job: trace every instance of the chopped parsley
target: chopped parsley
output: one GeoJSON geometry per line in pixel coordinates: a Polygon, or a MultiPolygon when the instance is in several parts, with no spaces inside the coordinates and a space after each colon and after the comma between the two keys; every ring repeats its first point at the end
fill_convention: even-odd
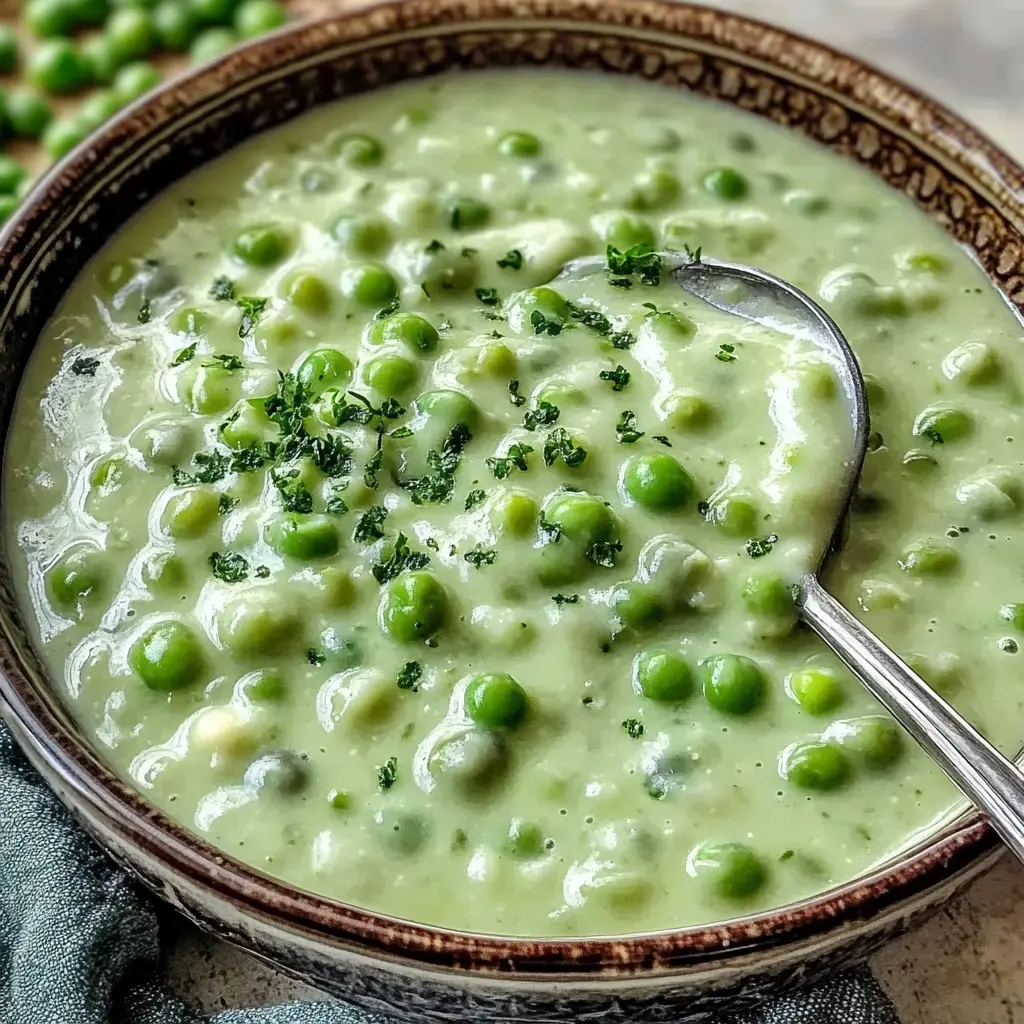
{"type": "Polygon", "coordinates": [[[541,532],[545,537],[547,543],[559,543],[564,532],[561,524],[547,519],[543,511],[541,511],[538,522],[538,526],[541,532]]]}
{"type": "Polygon", "coordinates": [[[613,390],[620,393],[628,384],[631,378],[630,373],[621,365],[617,365],[614,370],[602,370],[599,374],[600,379],[611,384],[613,390]]]}
{"type": "Polygon", "coordinates": [[[262,579],[270,578],[271,572],[269,567],[265,565],[256,566],[255,573],[256,577],[262,579]]]}
{"type": "Polygon", "coordinates": [[[567,303],[570,315],[575,320],[599,334],[608,336],[612,331],[612,325],[609,319],[599,311],[580,306],[572,302],[567,303]]]}
{"type": "Polygon", "coordinates": [[[137,317],[138,324],[143,325],[149,324],[152,318],[151,303],[149,299],[145,299],[141,304],[137,317]]]}
{"type": "Polygon", "coordinates": [[[734,353],[735,351],[735,346],[729,343],[723,343],[719,345],[719,350],[715,353],[714,358],[719,361],[726,363],[736,361],[737,357],[734,353]]]}
{"type": "Polygon", "coordinates": [[[483,548],[478,545],[475,549],[464,554],[463,559],[478,569],[485,565],[490,565],[494,563],[496,559],[496,550],[483,548]]]}
{"type": "Polygon", "coordinates": [[[383,524],[389,513],[386,507],[378,505],[374,505],[361,515],[357,521],[353,535],[353,540],[362,543],[369,543],[384,536],[383,524]]]}
{"type": "Polygon", "coordinates": [[[176,367],[188,362],[194,358],[197,348],[197,343],[194,342],[183,348],[175,355],[170,364],[171,367],[176,367]]]}
{"type": "Polygon", "coordinates": [[[526,456],[534,451],[533,447],[527,444],[515,443],[508,448],[505,457],[490,457],[485,460],[486,464],[491,470],[495,477],[500,480],[506,479],[515,468],[524,472],[529,469],[526,456]]]}
{"type": "Polygon", "coordinates": [[[624,720],[621,724],[623,728],[631,739],[640,739],[644,734],[644,725],[638,720],[634,718],[624,720]]]}
{"type": "Polygon", "coordinates": [[[408,661],[397,674],[397,686],[401,689],[417,692],[418,688],[417,684],[422,677],[422,667],[418,661],[408,661]]]}
{"type": "Polygon", "coordinates": [[[244,297],[237,300],[236,304],[242,313],[237,333],[240,339],[245,339],[251,336],[262,317],[270,300],[264,297],[244,297]]]}
{"type": "Polygon", "coordinates": [[[397,779],[398,761],[396,757],[392,756],[387,759],[386,764],[377,767],[378,788],[383,792],[390,790],[394,785],[397,779]]]}
{"type": "Polygon", "coordinates": [[[624,410],[621,414],[618,422],[615,428],[618,443],[629,444],[634,443],[644,436],[644,432],[640,431],[636,429],[637,419],[636,414],[631,410],[624,410]]]}
{"type": "MultiPolygon", "coordinates": [[[[936,428],[927,428],[922,431],[922,436],[929,440],[934,445],[939,445],[944,443],[944,439],[941,433],[936,428]]],[[[882,445],[880,441],[875,450],[882,445]]],[[[879,439],[882,435],[878,435],[879,439]]]]}
{"type": "Polygon", "coordinates": [[[565,605],[573,605],[578,603],[580,599],[578,594],[567,595],[559,593],[552,596],[552,600],[555,604],[560,606],[565,605]]]}
{"type": "Polygon", "coordinates": [[[762,557],[768,554],[772,551],[774,545],[779,539],[775,532],[762,539],[752,538],[746,541],[745,545],[745,549],[748,555],[752,558],[757,558],[762,557]]]}
{"type": "Polygon", "coordinates": [[[305,484],[298,469],[291,469],[282,471],[272,470],[271,474],[272,480],[282,499],[285,510],[289,512],[304,514],[313,512],[313,501],[312,496],[305,484]]]}
{"type": "Polygon", "coordinates": [[[519,393],[520,383],[519,379],[513,379],[508,382],[507,388],[509,393],[510,402],[516,407],[520,407],[526,403],[527,399],[519,393]]]}
{"type": "Polygon", "coordinates": [[[234,508],[238,506],[240,499],[227,494],[220,494],[218,504],[218,515],[225,515],[231,512],[234,508]]]}
{"type": "Polygon", "coordinates": [[[560,414],[560,409],[552,403],[543,400],[538,402],[535,409],[529,410],[524,414],[523,425],[528,430],[534,431],[540,426],[554,425],[558,421],[560,414]]]}
{"type": "Polygon", "coordinates": [[[248,577],[249,565],[247,560],[239,554],[230,552],[226,553],[214,551],[208,559],[214,577],[226,583],[236,583],[244,581],[248,577]]]}
{"type": "Polygon", "coordinates": [[[616,560],[615,555],[623,549],[620,541],[598,541],[590,545],[586,552],[586,557],[596,565],[606,568],[614,568],[616,560]]]}
{"type": "Polygon", "coordinates": [[[485,305],[492,306],[496,305],[500,302],[500,298],[497,289],[493,288],[477,288],[475,292],[477,300],[485,305]]]}
{"type": "Polygon", "coordinates": [[[497,260],[497,267],[504,269],[510,269],[514,271],[518,271],[522,268],[524,260],[523,253],[518,249],[512,249],[507,252],[504,257],[497,260]]]}
{"type": "Polygon", "coordinates": [[[563,324],[558,321],[546,318],[543,312],[539,309],[535,309],[531,312],[530,321],[534,333],[540,335],[546,334],[552,336],[557,336],[563,329],[563,324]]]}
{"type": "Polygon", "coordinates": [[[383,453],[382,449],[383,431],[378,431],[378,447],[364,465],[363,482],[368,489],[377,490],[379,485],[377,474],[381,468],[383,463],[383,453]]]}
{"type": "Polygon", "coordinates": [[[228,354],[219,353],[211,356],[209,360],[205,361],[201,364],[204,367],[211,367],[220,368],[227,371],[235,371],[243,368],[243,362],[239,356],[228,354]]]}
{"type": "Polygon", "coordinates": [[[191,470],[184,470],[177,467],[172,467],[172,478],[175,485],[182,486],[198,483],[203,484],[210,484],[218,482],[230,471],[231,459],[228,455],[216,450],[197,452],[193,457],[191,470]]]}
{"type": "Polygon", "coordinates": [[[397,312],[400,307],[400,299],[396,296],[386,305],[377,311],[373,317],[374,321],[385,319],[397,312]]]}
{"type": "Polygon", "coordinates": [[[70,372],[78,376],[83,376],[94,377],[100,364],[99,359],[88,357],[78,357],[72,363],[70,367],[70,372]]]}
{"type": "Polygon", "coordinates": [[[610,245],[606,249],[607,271],[616,278],[626,278],[637,277],[643,285],[659,285],[662,266],[662,258],[649,244],[638,244],[623,252],[610,245]]]}
{"type": "Polygon", "coordinates": [[[468,493],[465,499],[465,511],[468,512],[483,502],[486,498],[486,492],[481,489],[474,489],[468,493]]]}
{"type": "Polygon", "coordinates": [[[443,242],[437,239],[433,239],[425,248],[424,251],[428,254],[434,254],[445,249],[446,247],[443,242]]]}
{"type": "Polygon", "coordinates": [[[329,433],[323,436],[309,439],[308,454],[317,466],[327,477],[332,478],[349,475],[353,468],[353,450],[340,434],[329,433]]]}
{"type": "Polygon", "coordinates": [[[326,660],[326,655],[321,651],[314,647],[309,647],[306,652],[306,658],[309,664],[315,667],[322,665],[326,660]]]}
{"type": "Polygon", "coordinates": [[[417,505],[446,503],[450,501],[455,488],[455,475],[464,449],[473,436],[464,424],[458,424],[449,431],[440,451],[432,449],[427,452],[426,460],[431,472],[421,477],[403,484],[409,491],[413,503],[417,505]]]}
{"type": "Polygon", "coordinates": [[[409,548],[407,537],[402,533],[398,533],[391,555],[386,561],[371,566],[371,573],[381,587],[404,571],[415,571],[423,568],[429,563],[430,559],[428,555],[409,548]]]}
{"type": "Polygon", "coordinates": [[[213,282],[209,290],[208,295],[212,300],[230,302],[235,300],[235,283],[225,276],[218,276],[213,282]]]}
{"type": "Polygon", "coordinates": [[[669,439],[666,435],[652,435],[651,439],[667,447],[673,447],[669,439]]]}
{"type": "Polygon", "coordinates": [[[276,445],[272,442],[255,442],[242,449],[235,451],[231,458],[231,472],[244,473],[254,472],[262,468],[276,457],[276,445]]]}
{"type": "Polygon", "coordinates": [[[569,434],[565,428],[559,427],[547,434],[543,450],[543,460],[547,466],[551,466],[560,458],[567,467],[573,468],[582,464],[587,457],[587,450],[578,444],[569,434]]]}

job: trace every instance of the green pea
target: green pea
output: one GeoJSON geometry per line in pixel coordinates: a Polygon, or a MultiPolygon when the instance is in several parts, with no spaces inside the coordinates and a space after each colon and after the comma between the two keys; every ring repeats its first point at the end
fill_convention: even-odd
{"type": "Polygon", "coordinates": [[[1005,604],[1000,610],[1000,617],[1004,620],[1012,625],[1014,629],[1024,633],[1024,603],[1005,604]]]}
{"type": "Polygon", "coordinates": [[[287,13],[281,4],[273,0],[244,0],[235,12],[234,25],[236,31],[241,38],[254,38],[270,32],[287,22],[287,13]]]}
{"type": "Polygon", "coordinates": [[[870,771],[884,771],[900,759],[904,751],[904,739],[901,730],[892,719],[879,715],[872,715],[836,722],[829,730],[830,736],[852,757],[870,771]]]}
{"type": "Polygon", "coordinates": [[[498,142],[498,150],[502,155],[515,158],[530,158],[538,156],[541,150],[541,144],[539,139],[531,133],[520,131],[512,131],[503,135],[498,142]]]}
{"type": "Polygon", "coordinates": [[[491,217],[490,207],[484,202],[473,198],[462,197],[454,200],[449,208],[448,213],[450,227],[454,230],[471,230],[483,227],[488,223],[491,217]]]}
{"type": "Polygon", "coordinates": [[[624,463],[621,472],[621,483],[626,493],[634,501],[649,511],[657,513],[675,512],[684,507],[693,497],[695,485],[691,476],[675,458],[669,454],[656,452],[633,456],[624,463]]]}
{"type": "Polygon", "coordinates": [[[704,695],[711,707],[726,714],[741,715],[754,711],[764,703],[767,695],[767,682],[758,664],[749,658],[733,654],[720,654],[703,659],[699,664],[704,695]]]}
{"type": "Polygon", "coordinates": [[[971,414],[948,403],[939,402],[927,407],[918,414],[913,426],[913,433],[917,436],[925,437],[935,444],[954,442],[967,436],[973,431],[974,421],[971,414]]]}
{"type": "Polygon", "coordinates": [[[899,567],[910,575],[919,577],[949,574],[958,568],[961,559],[955,549],[950,545],[927,539],[914,542],[904,549],[898,561],[899,567]]]}
{"type": "Polygon", "coordinates": [[[695,877],[704,882],[713,893],[722,899],[730,901],[743,901],[757,894],[766,884],[768,873],[765,864],[755,852],[745,845],[729,842],[709,842],[699,846],[689,855],[687,863],[688,871],[695,877]]]}
{"type": "Polygon", "coordinates": [[[182,539],[193,539],[202,536],[216,521],[219,514],[219,494],[211,489],[199,487],[187,490],[171,499],[165,511],[164,523],[171,536],[182,539]]]}
{"type": "Polygon", "coordinates": [[[367,263],[346,270],[342,275],[341,286],[344,295],[366,306],[385,306],[398,296],[398,284],[389,269],[385,265],[374,263],[367,263]]]}
{"type": "Polygon", "coordinates": [[[16,194],[27,174],[25,168],[11,157],[0,155],[0,195],[12,195],[16,194]]]}
{"type": "MultiPolygon", "coordinates": [[[[25,24],[33,35],[40,38],[66,36],[72,28],[72,13],[66,0],[30,0],[25,6],[22,16],[25,24]]],[[[7,32],[11,31],[8,26],[4,26],[7,32]]]]}
{"type": "Polygon", "coordinates": [[[515,329],[525,333],[537,334],[549,329],[544,325],[553,324],[561,327],[569,320],[569,310],[567,300],[559,293],[548,286],[541,286],[520,292],[511,297],[509,304],[509,323],[515,329]]]}
{"type": "Polygon", "coordinates": [[[471,398],[462,392],[449,389],[437,389],[422,393],[414,401],[414,410],[434,426],[433,432],[446,436],[454,426],[461,425],[473,429],[480,419],[479,409],[471,398]]]}
{"type": "Polygon", "coordinates": [[[814,715],[825,715],[837,707],[844,701],[844,693],[837,674],[833,669],[816,666],[810,666],[790,673],[786,683],[787,691],[805,710],[814,715]]]}
{"type": "Polygon", "coordinates": [[[98,595],[107,577],[106,565],[97,551],[82,549],[74,549],[64,555],[46,574],[46,583],[48,594],[55,605],[66,610],[74,610],[82,603],[98,595]]]}
{"type": "Polygon", "coordinates": [[[330,311],[333,299],[331,288],[320,276],[306,271],[296,271],[286,278],[282,286],[283,295],[291,305],[313,316],[323,316],[330,311]]]}
{"type": "Polygon", "coordinates": [[[56,160],[62,158],[82,142],[87,137],[89,130],[87,126],[76,120],[62,118],[51,122],[43,134],[41,144],[44,150],[50,158],[56,160]]]}
{"type": "Polygon", "coordinates": [[[167,323],[169,328],[175,333],[191,338],[204,336],[210,325],[210,318],[208,314],[201,310],[191,307],[186,307],[173,313],[168,319],[167,323]]]}
{"type": "Polygon", "coordinates": [[[65,39],[52,39],[41,43],[29,56],[26,72],[29,83],[47,92],[55,94],[64,94],[76,92],[88,83],[89,69],[75,45],[65,39]]]}
{"type": "Polygon", "coordinates": [[[628,196],[627,206],[637,211],[649,211],[662,208],[674,202],[681,192],[681,185],[678,176],[669,167],[657,166],[642,172],[635,177],[633,187],[628,196]]]}
{"type": "MultiPolygon", "coordinates": [[[[1024,488],[1014,471],[1008,467],[990,467],[966,479],[956,486],[955,499],[974,515],[986,522],[1007,518],[1016,514],[1024,502],[1024,488]]],[[[904,465],[908,464],[905,456],[904,465]]]]}
{"type": "Polygon", "coordinates": [[[86,40],[81,44],[80,53],[82,60],[89,72],[89,78],[92,82],[103,85],[112,85],[117,72],[124,62],[114,42],[107,35],[97,35],[86,40]]]}
{"type": "Polygon", "coordinates": [[[830,743],[819,741],[808,741],[791,744],[784,752],[780,760],[780,773],[784,779],[801,788],[819,791],[830,791],[841,787],[849,781],[851,774],[851,767],[848,759],[840,748],[830,743]]]}
{"type": "Polygon", "coordinates": [[[219,27],[204,29],[195,38],[189,50],[189,56],[192,63],[201,64],[212,61],[222,56],[238,45],[239,40],[236,34],[232,29],[219,27]]]}
{"type": "Polygon", "coordinates": [[[643,219],[628,213],[619,212],[604,215],[595,219],[595,226],[604,244],[613,246],[623,252],[637,245],[644,244],[653,246],[657,238],[652,227],[643,219]]]}
{"type": "Polygon", "coordinates": [[[305,561],[329,557],[337,553],[340,545],[340,537],[337,527],[330,517],[322,515],[285,514],[275,518],[269,525],[267,532],[268,543],[282,556],[305,561]]]}
{"type": "Polygon", "coordinates": [[[378,611],[378,620],[382,631],[401,642],[408,643],[429,639],[443,627],[449,615],[449,602],[447,592],[442,584],[429,572],[415,571],[404,573],[388,583],[383,591],[378,611]]]}
{"type": "Polygon", "coordinates": [[[376,357],[365,364],[361,371],[361,379],[377,393],[385,397],[398,397],[404,395],[416,385],[419,375],[419,369],[414,363],[402,355],[394,354],[387,354],[376,357]]]}
{"type": "Polygon", "coordinates": [[[381,253],[390,243],[391,232],[386,220],[375,214],[343,215],[335,223],[332,229],[332,235],[348,253],[355,255],[372,256],[381,253]]]}
{"type": "Polygon", "coordinates": [[[715,407],[703,396],[690,390],[681,390],[670,395],[663,406],[667,421],[676,429],[687,431],[695,431],[705,428],[715,417],[715,407]]]}
{"type": "Polygon", "coordinates": [[[97,461],[89,477],[90,487],[96,490],[108,492],[118,489],[127,464],[124,456],[119,452],[113,452],[97,461]]]}
{"type": "Polygon", "coordinates": [[[155,34],[161,49],[173,52],[184,52],[188,50],[193,41],[198,30],[198,19],[183,0],[163,0],[153,11],[153,25],[155,34]]]}
{"type": "Polygon", "coordinates": [[[531,495],[521,491],[509,491],[503,495],[496,504],[495,510],[499,514],[503,531],[513,536],[522,538],[535,534],[538,519],[539,509],[537,502],[531,495]]]}
{"type": "Polygon", "coordinates": [[[151,425],[144,429],[139,447],[147,461],[166,466],[173,466],[183,460],[192,441],[191,432],[186,424],[170,419],[166,419],[151,425]]]}
{"type": "Polygon", "coordinates": [[[124,106],[118,95],[111,91],[101,90],[92,93],[81,105],[78,112],[79,123],[91,131],[99,127],[115,115],[124,106]]]}
{"type": "Polygon", "coordinates": [[[11,25],[0,25],[0,74],[8,74],[16,68],[20,59],[20,45],[17,34],[11,25]]]}
{"type": "Polygon", "coordinates": [[[651,586],[635,582],[620,584],[612,591],[610,605],[616,617],[623,627],[639,631],[650,629],[664,619],[666,611],[665,605],[657,591],[651,586]]]}
{"type": "Polygon", "coordinates": [[[291,240],[289,234],[280,226],[265,224],[252,226],[243,230],[236,238],[233,244],[233,252],[242,261],[251,266],[266,268],[271,267],[281,262],[288,254],[291,248],[291,240]]]}
{"type": "Polygon", "coordinates": [[[239,0],[185,0],[186,5],[198,22],[207,25],[224,25],[231,22],[238,4],[239,0]]]}
{"type": "Polygon", "coordinates": [[[710,505],[706,513],[707,521],[716,526],[729,536],[736,537],[752,537],[758,527],[759,515],[757,508],[747,499],[735,496],[727,496],[719,499],[710,505]]]}
{"type": "Polygon", "coordinates": [[[237,685],[237,690],[249,700],[255,703],[281,703],[288,697],[288,686],[283,676],[275,670],[269,669],[262,669],[248,674],[240,679],[237,685]]]}
{"type": "Polygon", "coordinates": [[[168,552],[158,552],[146,559],[141,568],[142,580],[148,588],[162,592],[166,592],[183,588],[188,578],[188,573],[184,562],[178,557],[168,552]]]}
{"type": "Polygon", "coordinates": [[[237,375],[232,371],[226,370],[219,365],[209,366],[200,365],[196,370],[190,386],[185,389],[189,407],[193,412],[205,415],[215,414],[224,410],[232,405],[236,397],[237,375]]]}
{"type": "Polygon", "coordinates": [[[374,166],[380,164],[384,157],[384,148],[379,140],[371,136],[363,134],[345,134],[332,141],[330,148],[345,164],[351,167],[361,167],[374,166]]]}
{"type": "Polygon", "coordinates": [[[504,846],[505,852],[516,859],[523,860],[535,859],[543,855],[545,851],[545,839],[543,831],[539,825],[525,822],[520,818],[514,818],[510,826],[508,836],[504,846]]]}
{"type": "Polygon", "coordinates": [[[129,661],[133,670],[149,689],[164,692],[170,692],[182,689],[198,682],[204,669],[204,658],[200,641],[188,626],[176,620],[162,622],[147,629],[132,646],[129,653],[129,661]]]}
{"type": "Polygon", "coordinates": [[[378,828],[381,841],[390,853],[403,857],[412,857],[422,849],[429,839],[429,829],[424,819],[419,815],[387,809],[375,814],[373,819],[378,828]]]}
{"type": "Polygon", "coordinates": [[[346,384],[351,380],[353,365],[348,356],[336,349],[320,348],[308,354],[297,368],[297,380],[314,395],[318,395],[334,383],[346,384]]]}
{"type": "Polygon", "coordinates": [[[565,539],[589,546],[594,543],[613,540],[617,532],[617,524],[613,513],[606,503],[596,496],[583,492],[559,492],[547,503],[545,514],[548,521],[560,527],[565,539]]]}
{"type": "Polygon", "coordinates": [[[779,577],[760,574],[748,576],[741,587],[741,595],[744,605],[749,612],[755,615],[770,618],[786,618],[795,616],[795,609],[790,584],[779,577]]]}
{"type": "Polygon", "coordinates": [[[260,756],[247,767],[243,777],[243,782],[246,788],[260,792],[265,791],[275,797],[294,797],[306,790],[310,783],[310,770],[304,757],[292,750],[281,750],[266,753],[260,756]]]}
{"type": "Polygon", "coordinates": [[[223,610],[218,620],[219,629],[226,647],[235,655],[246,658],[277,656],[302,644],[303,624],[298,608],[286,596],[263,587],[251,591],[229,603],[223,610]]]}
{"type": "Polygon", "coordinates": [[[385,342],[401,342],[416,354],[427,355],[434,351],[439,341],[439,334],[432,324],[424,318],[415,314],[398,313],[374,323],[370,333],[371,340],[377,344],[385,342]]]}
{"type": "Polygon", "coordinates": [[[106,22],[105,32],[115,52],[123,63],[147,56],[155,47],[157,41],[152,14],[139,7],[117,9],[106,22]]]}
{"type": "Polygon", "coordinates": [[[153,64],[143,61],[136,61],[125,66],[118,71],[115,77],[113,85],[114,91],[123,104],[127,104],[156,88],[162,79],[160,73],[153,64]]]}
{"type": "Polygon", "coordinates": [[[469,718],[482,727],[493,731],[514,729],[520,725],[526,716],[528,705],[527,694],[519,682],[506,673],[479,675],[470,680],[465,692],[465,711],[469,718]]]}
{"type": "Polygon", "coordinates": [[[686,701],[691,695],[693,688],[693,675],[690,665],[680,654],[662,647],[641,652],[633,661],[633,686],[637,692],[655,702],[677,704],[686,701]]]}
{"type": "Polygon", "coordinates": [[[742,200],[748,196],[750,190],[749,183],[746,178],[734,169],[727,167],[721,167],[707,173],[702,180],[703,187],[709,192],[721,199],[730,202],[742,200]]]}
{"type": "Polygon", "coordinates": [[[6,108],[6,120],[11,130],[19,137],[29,139],[38,139],[52,120],[52,111],[46,101],[35,91],[23,88],[11,90],[7,95],[6,108]]]}
{"type": "Polygon", "coordinates": [[[961,382],[969,386],[982,386],[991,383],[1000,377],[1002,370],[1002,365],[998,355],[987,343],[976,341],[968,341],[951,350],[942,361],[941,367],[944,374],[948,379],[961,382]]]}

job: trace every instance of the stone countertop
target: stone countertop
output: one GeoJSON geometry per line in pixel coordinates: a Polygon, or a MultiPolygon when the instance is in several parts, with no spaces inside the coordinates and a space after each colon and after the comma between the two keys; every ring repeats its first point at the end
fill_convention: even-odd
{"type": "MultiPolygon", "coordinates": [[[[955,108],[1018,157],[1024,157],[1024,104],[1016,101],[1024,92],[1024,61],[1019,60],[1018,41],[1024,38],[1024,2],[1020,0],[711,0],[713,5],[782,24],[862,57],[921,88],[955,108]]],[[[899,1008],[903,1024],[1022,1024],[1024,1020],[1024,869],[1006,859],[966,895],[909,936],[889,946],[874,958],[875,971],[899,1008]]],[[[324,999],[322,994],[287,979],[235,949],[200,933],[167,914],[165,927],[171,938],[166,959],[171,982],[186,999],[211,1011],[297,999],[324,999]]]]}

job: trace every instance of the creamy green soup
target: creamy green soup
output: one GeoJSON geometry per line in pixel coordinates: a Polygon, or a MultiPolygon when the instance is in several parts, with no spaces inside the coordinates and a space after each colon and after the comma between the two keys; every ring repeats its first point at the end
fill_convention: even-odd
{"type": "Polygon", "coordinates": [[[820,299],[849,335],[869,380],[873,434],[846,544],[828,572],[831,588],[1007,751],[1017,746],[1021,717],[1018,645],[1023,628],[1020,325],[971,261],[902,197],[851,165],[753,118],[673,92],[620,79],[533,72],[449,76],[356,98],[257,139],[179,184],[141,213],[83,273],[45,330],[24,381],[6,458],[6,534],[28,622],[57,689],[103,757],[154,804],[227,853],[307,889],[417,921],[485,932],[537,935],[616,933],[713,921],[792,901],[857,876],[906,845],[955,807],[954,790],[794,615],[792,588],[827,540],[851,439],[835,373],[805,340],[712,311],[673,285],[660,252],[690,251],[762,265],[820,299]],[[605,262],[589,277],[556,280],[565,261],[590,254],[605,262]]]}

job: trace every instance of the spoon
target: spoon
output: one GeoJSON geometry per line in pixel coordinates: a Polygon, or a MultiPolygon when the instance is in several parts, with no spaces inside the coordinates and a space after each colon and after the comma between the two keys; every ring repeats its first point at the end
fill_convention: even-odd
{"type": "MultiPolygon", "coordinates": [[[[874,634],[824,589],[819,577],[829,555],[840,547],[844,524],[860,478],[868,443],[869,421],[866,388],[856,355],[836,323],[817,303],[793,285],[754,267],[672,252],[663,254],[662,271],[689,293],[721,311],[783,331],[797,331],[816,346],[835,369],[847,403],[853,443],[828,544],[821,549],[816,567],[801,579],[796,604],[802,617],[975,805],[987,815],[997,833],[1018,859],[1024,862],[1024,774],[874,634]]],[[[601,258],[584,258],[567,263],[560,277],[578,279],[603,271],[607,266],[601,258]]]]}

